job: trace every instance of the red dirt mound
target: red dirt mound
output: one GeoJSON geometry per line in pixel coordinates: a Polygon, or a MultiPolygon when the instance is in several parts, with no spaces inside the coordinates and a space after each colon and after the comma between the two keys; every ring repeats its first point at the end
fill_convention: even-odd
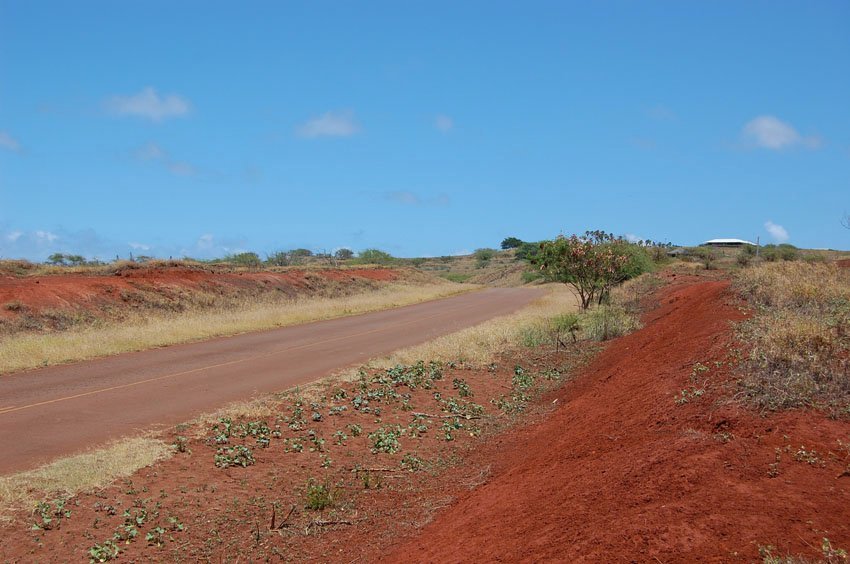
{"type": "Polygon", "coordinates": [[[134,305],[144,301],[146,295],[174,302],[179,301],[183,293],[201,291],[218,295],[240,293],[258,293],[273,291],[289,296],[320,293],[326,287],[388,282],[400,279],[404,274],[396,269],[336,269],[290,270],[282,272],[218,272],[203,268],[186,267],[148,268],[122,269],[113,275],[57,275],[17,277],[0,275],[0,318],[12,318],[23,311],[36,312],[52,309],[92,309],[124,304],[134,305]]]}
{"type": "Polygon", "coordinates": [[[846,268],[850,268],[850,259],[843,259],[836,262],[839,267],[846,268]]]}
{"type": "Polygon", "coordinates": [[[822,538],[830,538],[833,547],[850,548],[850,450],[839,443],[850,444],[850,425],[812,412],[791,412],[763,417],[728,400],[729,360],[732,330],[729,322],[743,318],[724,282],[711,281],[676,287],[667,294],[661,307],[647,315],[645,329],[613,342],[577,379],[554,397],[562,407],[541,423],[512,432],[484,448],[480,456],[491,458],[493,473],[487,483],[466,494],[410,540],[386,557],[391,562],[554,561],[638,561],[643,562],[754,561],[761,546],[775,545],[775,553],[819,557],[822,538]]]}

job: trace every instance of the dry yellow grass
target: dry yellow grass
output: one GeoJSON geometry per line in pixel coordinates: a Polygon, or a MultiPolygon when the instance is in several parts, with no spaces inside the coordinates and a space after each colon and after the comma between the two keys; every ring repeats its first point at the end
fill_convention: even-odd
{"type": "Polygon", "coordinates": [[[544,286],[548,292],[542,297],[516,313],[495,318],[478,325],[444,336],[420,345],[400,350],[389,356],[371,361],[369,366],[384,368],[399,364],[409,364],[419,360],[436,361],[461,361],[472,366],[483,366],[493,361],[498,353],[512,347],[522,344],[528,334],[547,330],[551,320],[558,315],[578,310],[578,303],[574,294],[563,284],[552,284],[544,286]]]}
{"type": "Polygon", "coordinates": [[[744,395],[763,408],[780,409],[814,405],[827,408],[837,414],[850,415],[850,364],[847,360],[850,349],[850,270],[827,264],[795,262],[778,262],[765,264],[738,272],[735,282],[737,289],[755,308],[754,316],[739,326],[739,336],[750,347],[743,363],[744,373],[741,382],[744,395]]]}
{"type": "Polygon", "coordinates": [[[478,287],[445,282],[431,285],[390,285],[375,291],[338,298],[308,298],[285,302],[266,300],[256,300],[244,303],[242,307],[219,310],[194,311],[175,314],[161,314],[98,327],[74,329],[54,334],[21,334],[4,338],[0,346],[0,374],[27,369],[200,340],[221,336],[274,328],[398,307],[449,296],[473,290],[478,287]]]}
{"type": "Polygon", "coordinates": [[[61,459],[34,470],[0,478],[0,519],[8,519],[12,511],[34,506],[37,501],[50,497],[67,497],[79,492],[107,486],[117,479],[131,475],[138,469],[152,464],[169,456],[174,450],[160,440],[140,437],[122,440],[93,452],[61,459]]]}

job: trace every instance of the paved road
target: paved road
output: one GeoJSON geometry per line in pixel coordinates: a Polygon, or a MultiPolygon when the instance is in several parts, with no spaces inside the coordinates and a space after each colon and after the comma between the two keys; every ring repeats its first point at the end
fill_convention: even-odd
{"type": "Polygon", "coordinates": [[[97,360],[24,372],[0,377],[0,475],[29,468],[157,425],[173,425],[237,400],[248,399],[257,394],[280,391],[320,378],[335,370],[517,310],[542,294],[539,290],[512,288],[492,288],[459,296],[373,313],[122,355],[97,360]]]}

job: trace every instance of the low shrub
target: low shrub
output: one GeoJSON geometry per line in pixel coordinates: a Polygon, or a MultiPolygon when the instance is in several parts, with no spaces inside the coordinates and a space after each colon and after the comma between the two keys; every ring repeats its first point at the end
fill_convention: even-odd
{"type": "Polygon", "coordinates": [[[327,481],[321,483],[311,479],[306,483],[305,495],[306,499],[305,506],[308,509],[320,511],[326,508],[333,507],[336,502],[336,489],[327,481]]]}
{"type": "Polygon", "coordinates": [[[585,338],[597,341],[604,341],[630,333],[640,327],[640,322],[620,305],[601,305],[585,312],[580,319],[579,323],[585,338]]]}

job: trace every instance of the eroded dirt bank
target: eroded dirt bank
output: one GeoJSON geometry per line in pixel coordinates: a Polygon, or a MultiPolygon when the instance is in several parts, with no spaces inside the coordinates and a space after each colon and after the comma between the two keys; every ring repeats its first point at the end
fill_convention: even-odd
{"type": "Polygon", "coordinates": [[[813,412],[787,412],[763,417],[730,401],[729,366],[732,337],[730,322],[743,317],[725,281],[711,281],[672,286],[660,307],[646,315],[646,328],[612,343],[577,379],[554,397],[563,406],[539,424],[512,432],[481,450],[475,457],[492,463],[491,480],[458,499],[419,534],[386,556],[388,562],[533,561],[752,561],[759,558],[759,547],[774,545],[773,555],[799,554],[811,558],[820,558],[822,538],[829,538],[833,547],[850,548],[850,452],[841,445],[850,443],[850,425],[813,412]]]}
{"type": "Polygon", "coordinates": [[[154,267],[141,266],[133,268],[123,268],[110,275],[69,274],[65,275],[27,276],[0,275],[0,318],[5,324],[28,315],[32,316],[47,313],[56,317],[59,311],[73,311],[98,316],[116,315],[122,309],[143,309],[180,310],[190,306],[214,305],[217,298],[230,298],[276,294],[286,297],[302,295],[342,295],[386,283],[416,277],[425,278],[407,269],[368,268],[334,269],[291,269],[286,271],[228,272],[209,267],[189,266],[154,267]]]}

